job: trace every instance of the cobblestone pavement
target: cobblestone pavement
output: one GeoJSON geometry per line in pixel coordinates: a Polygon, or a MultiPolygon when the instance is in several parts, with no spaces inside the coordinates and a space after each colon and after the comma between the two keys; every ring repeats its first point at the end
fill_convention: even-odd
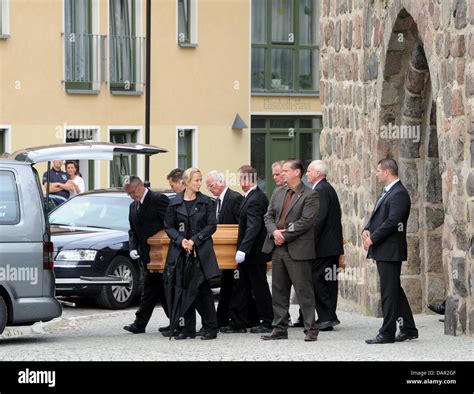
{"type": "MultiPolygon", "coordinates": [[[[0,338],[0,361],[70,361],[101,360],[128,361],[132,360],[173,361],[207,360],[212,361],[226,361],[257,360],[280,361],[294,360],[305,361],[342,360],[348,361],[357,360],[373,361],[378,360],[423,361],[433,360],[448,361],[473,361],[473,339],[465,336],[454,337],[443,335],[443,324],[439,322],[439,316],[422,314],[415,316],[421,339],[403,343],[379,345],[366,345],[364,340],[376,334],[382,320],[351,311],[351,307],[342,305],[338,313],[341,323],[333,332],[320,332],[318,342],[304,342],[302,328],[289,328],[289,340],[262,341],[257,334],[220,334],[216,340],[202,341],[198,338],[181,341],[169,340],[157,332],[158,326],[167,325],[162,307],[157,307],[145,334],[134,335],[122,330],[123,326],[133,321],[135,308],[119,311],[102,310],[86,305],[79,308],[65,308],[62,317],[47,323],[38,323],[30,327],[9,327],[0,338]]],[[[297,317],[298,305],[291,305],[291,315],[297,317]]]]}

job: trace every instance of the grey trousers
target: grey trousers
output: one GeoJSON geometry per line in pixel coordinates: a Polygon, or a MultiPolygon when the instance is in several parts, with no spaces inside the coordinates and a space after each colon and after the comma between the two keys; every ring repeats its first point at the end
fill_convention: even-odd
{"type": "Polygon", "coordinates": [[[274,249],[272,257],[272,301],[274,316],[273,327],[280,330],[287,330],[288,326],[291,286],[293,284],[303,317],[305,331],[311,329],[315,329],[315,301],[312,280],[312,260],[300,260],[296,261],[291,258],[288,252],[287,246],[283,245],[274,249]]]}

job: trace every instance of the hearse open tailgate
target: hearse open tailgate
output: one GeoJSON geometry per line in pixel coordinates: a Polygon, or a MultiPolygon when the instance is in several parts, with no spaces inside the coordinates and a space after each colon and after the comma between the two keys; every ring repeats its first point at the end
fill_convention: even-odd
{"type": "Polygon", "coordinates": [[[123,278],[110,276],[110,277],[105,276],[99,277],[82,277],[77,278],[56,278],[55,283],[57,287],[82,286],[91,286],[98,285],[102,286],[106,285],[115,286],[126,286],[130,285],[130,281],[121,279],[123,278]]]}

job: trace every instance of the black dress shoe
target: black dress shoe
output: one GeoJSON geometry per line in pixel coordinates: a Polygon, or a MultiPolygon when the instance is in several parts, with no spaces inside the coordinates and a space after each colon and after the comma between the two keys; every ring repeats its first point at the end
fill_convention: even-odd
{"type": "Polygon", "coordinates": [[[145,333],[145,328],[139,327],[134,323],[131,324],[123,327],[123,329],[132,333],[135,334],[145,333]]]}
{"type": "Polygon", "coordinates": [[[272,331],[272,327],[270,327],[262,325],[258,325],[258,326],[253,327],[250,329],[250,333],[262,334],[271,333],[272,331]]]}
{"type": "Polygon", "coordinates": [[[329,327],[318,330],[321,331],[333,331],[334,329],[335,328],[331,326],[329,327]]]}
{"type": "Polygon", "coordinates": [[[323,321],[315,324],[315,328],[321,331],[327,328],[336,326],[336,325],[340,324],[340,321],[336,319],[336,320],[323,321]]]}
{"type": "Polygon", "coordinates": [[[413,340],[418,338],[418,334],[410,334],[402,332],[400,332],[395,338],[395,342],[402,342],[408,340],[413,340]]]}
{"type": "Polygon", "coordinates": [[[175,336],[176,341],[177,340],[183,340],[188,338],[193,339],[196,337],[196,333],[188,333],[182,332],[175,336]]]}
{"type": "Polygon", "coordinates": [[[247,332],[246,328],[240,328],[232,326],[225,326],[227,327],[223,327],[218,330],[222,333],[245,333],[247,332]]]}
{"type": "Polygon", "coordinates": [[[288,334],[286,330],[279,330],[274,328],[270,334],[261,336],[261,339],[266,340],[273,340],[284,339],[288,339],[288,334]]]}
{"type": "Polygon", "coordinates": [[[438,314],[444,315],[445,313],[445,305],[443,304],[428,304],[428,308],[432,311],[438,314]]]}
{"type": "Polygon", "coordinates": [[[180,333],[179,331],[175,330],[173,335],[171,335],[171,331],[169,330],[167,331],[162,331],[161,334],[165,337],[171,337],[171,336],[175,337],[179,335],[180,333]]]}
{"type": "Polygon", "coordinates": [[[204,335],[205,331],[201,326],[201,329],[198,331],[196,333],[197,336],[200,336],[204,335]]]}
{"type": "Polygon", "coordinates": [[[379,334],[377,336],[371,339],[366,340],[365,342],[368,344],[377,344],[394,343],[395,341],[395,339],[393,338],[385,337],[379,334]]]}
{"type": "Polygon", "coordinates": [[[205,331],[203,335],[201,336],[201,340],[211,340],[217,338],[217,331],[205,331]]]}
{"type": "Polygon", "coordinates": [[[169,331],[170,330],[170,326],[169,325],[165,327],[160,327],[158,331],[161,332],[169,331]]]}

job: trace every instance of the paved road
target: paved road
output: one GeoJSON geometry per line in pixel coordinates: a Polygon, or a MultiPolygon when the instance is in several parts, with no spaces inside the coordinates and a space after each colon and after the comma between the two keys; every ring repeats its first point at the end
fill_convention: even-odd
{"type": "MultiPolygon", "coordinates": [[[[182,361],[195,360],[223,361],[234,360],[269,360],[274,361],[299,360],[303,361],[326,360],[360,360],[375,361],[381,360],[422,361],[434,360],[447,361],[473,361],[473,339],[465,336],[456,337],[443,335],[443,326],[437,315],[415,315],[420,334],[420,340],[396,344],[376,345],[366,345],[363,340],[375,335],[381,323],[380,319],[365,316],[351,310],[350,306],[341,304],[342,310],[337,312],[342,323],[334,332],[320,332],[318,342],[304,342],[302,328],[289,328],[289,340],[261,341],[258,334],[220,334],[216,340],[204,341],[198,339],[179,341],[169,340],[157,332],[157,328],[167,323],[161,306],[156,308],[146,334],[133,335],[124,331],[122,326],[133,321],[135,308],[122,311],[111,311],[101,310],[84,303],[78,308],[65,308],[63,316],[48,323],[40,323],[30,327],[8,328],[0,340],[0,361],[45,361],[124,360],[182,361]]],[[[291,305],[292,316],[297,316],[297,305],[291,305]]]]}

